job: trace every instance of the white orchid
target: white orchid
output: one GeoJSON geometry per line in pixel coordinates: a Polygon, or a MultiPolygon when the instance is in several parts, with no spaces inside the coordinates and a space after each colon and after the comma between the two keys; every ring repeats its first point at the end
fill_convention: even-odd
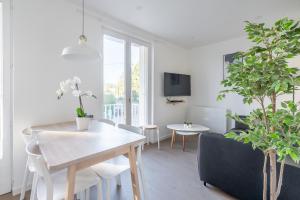
{"type": "Polygon", "coordinates": [[[79,90],[73,90],[72,92],[73,96],[77,97],[81,96],[81,93],[83,93],[79,90]]]}
{"type": "Polygon", "coordinates": [[[93,95],[94,94],[90,91],[85,91],[84,93],[83,91],[81,95],[83,96],[87,96],[92,97],[93,95]]]}
{"type": "Polygon", "coordinates": [[[78,85],[82,83],[81,82],[80,78],[79,78],[75,76],[74,76],[72,80],[70,82],[70,87],[73,91],[74,90],[78,89],[78,85]]]}
{"type": "Polygon", "coordinates": [[[76,90],[76,84],[74,84],[73,81],[70,85],[70,87],[72,90],[76,90]]]}
{"type": "Polygon", "coordinates": [[[57,95],[59,96],[64,92],[60,89],[58,89],[56,92],[57,95]]]}
{"type": "Polygon", "coordinates": [[[82,117],[86,116],[86,112],[85,114],[84,110],[82,102],[82,97],[84,96],[96,98],[96,96],[91,92],[93,91],[83,91],[79,90],[79,86],[81,83],[81,81],[79,77],[75,76],[71,79],[68,79],[64,81],[61,81],[59,85],[60,85],[60,88],[56,91],[57,97],[59,100],[64,94],[64,93],[68,92],[70,88],[72,91],[72,95],[79,98],[79,101],[80,107],[76,109],[76,110],[78,117],[82,117]]]}
{"type": "Polygon", "coordinates": [[[67,79],[65,82],[65,86],[66,84],[67,86],[73,81],[71,79],[67,79]]]}
{"type": "Polygon", "coordinates": [[[61,81],[63,82],[60,82],[60,90],[64,92],[66,92],[66,88],[65,81],[61,81]]]}
{"type": "Polygon", "coordinates": [[[86,91],[86,95],[92,97],[93,95],[92,91],[86,91]]]}
{"type": "Polygon", "coordinates": [[[63,91],[60,89],[59,88],[56,92],[58,100],[59,99],[63,96],[63,91]]]}
{"type": "Polygon", "coordinates": [[[68,92],[70,85],[72,82],[72,80],[71,79],[67,79],[67,80],[60,82],[60,88],[64,93],[68,92]]]}
{"type": "Polygon", "coordinates": [[[73,82],[76,84],[81,84],[81,81],[79,77],[75,76],[73,78],[73,82]]]}

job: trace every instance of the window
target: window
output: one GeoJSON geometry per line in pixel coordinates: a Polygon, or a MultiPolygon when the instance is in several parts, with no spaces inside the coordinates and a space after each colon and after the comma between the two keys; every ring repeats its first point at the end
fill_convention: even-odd
{"type": "Polygon", "coordinates": [[[139,126],[148,123],[149,116],[149,100],[150,88],[149,79],[150,75],[149,71],[150,67],[150,46],[144,42],[119,34],[109,32],[104,34],[103,39],[103,79],[104,113],[103,111],[104,118],[109,119],[117,123],[124,123],[136,126],[139,126]]]}

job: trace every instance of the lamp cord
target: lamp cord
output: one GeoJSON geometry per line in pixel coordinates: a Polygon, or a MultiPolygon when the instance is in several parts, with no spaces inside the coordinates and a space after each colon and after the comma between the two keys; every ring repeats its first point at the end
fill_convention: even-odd
{"type": "Polygon", "coordinates": [[[84,35],[85,20],[85,5],[84,0],[82,0],[82,10],[83,8],[82,13],[82,35],[84,35]]]}

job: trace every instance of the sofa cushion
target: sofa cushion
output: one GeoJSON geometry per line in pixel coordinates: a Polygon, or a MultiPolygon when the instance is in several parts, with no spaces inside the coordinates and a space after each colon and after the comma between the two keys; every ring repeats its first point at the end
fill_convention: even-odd
{"type": "MultiPolygon", "coordinates": [[[[248,125],[245,124],[237,121],[235,121],[235,128],[233,129],[240,130],[245,130],[249,129],[248,125]]],[[[247,116],[240,115],[239,117],[242,119],[245,119],[247,116]]]]}

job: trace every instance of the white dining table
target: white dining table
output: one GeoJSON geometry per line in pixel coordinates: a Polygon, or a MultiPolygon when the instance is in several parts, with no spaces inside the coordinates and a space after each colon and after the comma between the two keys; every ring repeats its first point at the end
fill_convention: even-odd
{"type": "Polygon", "coordinates": [[[65,196],[65,200],[73,200],[74,196],[74,192],[76,172],[80,170],[120,155],[128,154],[130,164],[133,194],[135,200],[140,200],[141,197],[138,179],[136,161],[136,146],[144,141],[145,137],[107,124],[95,121],[92,121],[87,131],[77,131],[75,122],[66,122],[32,127],[33,132],[37,140],[41,152],[46,162],[47,168],[51,171],[61,170],[67,168],[67,184],[65,196]]]}

